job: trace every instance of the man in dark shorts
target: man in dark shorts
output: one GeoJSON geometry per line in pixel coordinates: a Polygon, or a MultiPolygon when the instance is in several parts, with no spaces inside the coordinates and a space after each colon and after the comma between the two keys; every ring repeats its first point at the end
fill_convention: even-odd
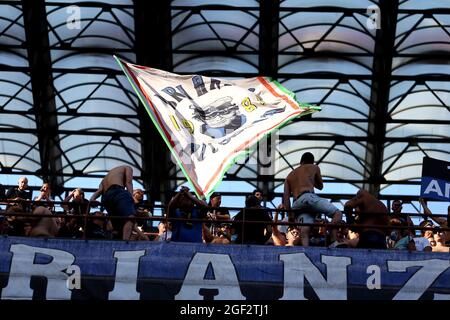
{"type": "MultiPolygon", "coordinates": [[[[133,190],[132,182],[133,174],[133,169],[129,166],[119,166],[110,170],[100,183],[98,190],[94,193],[90,199],[90,201],[95,201],[102,194],[102,204],[108,212],[109,216],[129,217],[134,216],[136,212],[133,197],[132,198],[133,190]]],[[[132,220],[114,219],[112,222],[115,230],[117,230],[120,238],[124,240],[129,240],[133,229],[134,224],[132,220]]]]}
{"type": "Polygon", "coordinates": [[[344,208],[347,218],[347,223],[352,223],[351,214],[356,213],[355,223],[356,222],[359,235],[359,241],[356,248],[386,249],[386,234],[388,230],[385,228],[378,228],[375,226],[388,226],[389,222],[387,215],[388,211],[385,205],[380,201],[368,192],[362,189],[360,189],[355,197],[345,203],[344,208]]]}

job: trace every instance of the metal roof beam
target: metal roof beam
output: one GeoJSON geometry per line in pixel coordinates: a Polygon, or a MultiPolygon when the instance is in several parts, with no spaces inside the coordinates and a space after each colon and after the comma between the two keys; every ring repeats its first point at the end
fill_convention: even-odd
{"type": "Polygon", "coordinates": [[[33,109],[35,114],[41,164],[41,168],[39,174],[43,180],[50,183],[55,194],[60,194],[64,184],[64,180],[57,173],[62,172],[62,161],[59,143],[59,136],[58,123],[56,113],[56,105],[54,97],[51,54],[48,49],[49,45],[46,8],[44,0],[22,0],[24,23],[30,72],[33,94],[33,109]]]}
{"type": "MultiPolygon", "coordinates": [[[[135,34],[135,47],[137,60],[137,64],[160,69],[168,71],[172,71],[171,9],[169,1],[158,1],[134,0],[135,34]]],[[[157,201],[168,202],[170,193],[176,186],[173,180],[167,179],[170,163],[170,153],[160,134],[154,126],[143,105],[139,101],[138,115],[140,119],[140,127],[142,146],[142,174],[144,186],[152,202],[157,201]],[[166,193],[161,193],[162,189],[166,193]]]]}
{"type": "MultiPolygon", "coordinates": [[[[263,76],[268,76],[276,79],[278,68],[278,49],[279,27],[279,20],[280,0],[273,0],[271,1],[260,1],[259,34],[259,73],[263,76]]],[[[273,198],[275,170],[274,166],[275,160],[275,150],[272,150],[272,136],[267,136],[258,142],[257,155],[257,186],[266,197],[270,202],[273,198]]]]}
{"type": "Polygon", "coordinates": [[[386,141],[386,126],[388,118],[388,110],[391,81],[392,65],[396,30],[397,16],[399,4],[399,0],[380,0],[379,6],[380,10],[381,28],[376,31],[375,55],[373,65],[373,76],[371,92],[371,103],[372,107],[368,117],[370,120],[368,131],[368,138],[369,144],[367,145],[365,161],[370,169],[364,171],[364,177],[371,182],[362,186],[377,197],[380,191],[380,186],[385,180],[382,175],[383,155],[384,145],[386,141]]]}

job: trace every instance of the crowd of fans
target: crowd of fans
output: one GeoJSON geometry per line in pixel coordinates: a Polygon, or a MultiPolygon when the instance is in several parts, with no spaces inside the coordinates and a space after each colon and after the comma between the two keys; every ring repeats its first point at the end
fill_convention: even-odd
{"type": "MultiPolygon", "coordinates": [[[[77,188],[70,192],[59,207],[64,211],[58,212],[51,194],[51,186],[47,183],[43,184],[37,196],[33,198],[26,177],[21,177],[17,186],[0,193],[0,234],[14,236],[55,237],[78,239],[117,239],[151,241],[197,242],[217,244],[249,244],[283,246],[308,246],[340,248],[366,248],[444,252],[450,252],[450,233],[447,218],[434,216],[429,209],[425,199],[419,199],[424,211],[424,220],[416,227],[408,215],[402,213],[402,202],[398,200],[393,201],[391,211],[380,201],[366,191],[360,190],[354,198],[345,203],[344,210],[337,215],[335,207],[321,205],[325,212],[315,212],[303,201],[302,206],[307,207],[310,212],[296,208],[286,208],[285,201],[274,211],[263,206],[263,193],[257,189],[245,199],[245,207],[232,217],[228,209],[221,207],[222,196],[217,191],[211,195],[208,203],[198,198],[186,187],[182,187],[169,202],[162,216],[153,217],[151,208],[144,200],[144,191],[140,189],[129,190],[134,214],[122,216],[120,223],[96,201],[86,199],[82,189],[77,188]],[[130,232],[125,238],[122,228],[128,222],[130,226],[130,232]],[[159,220],[158,228],[152,228],[154,220],[159,220]]],[[[303,199],[304,191],[295,197],[294,201],[303,199]]]]}

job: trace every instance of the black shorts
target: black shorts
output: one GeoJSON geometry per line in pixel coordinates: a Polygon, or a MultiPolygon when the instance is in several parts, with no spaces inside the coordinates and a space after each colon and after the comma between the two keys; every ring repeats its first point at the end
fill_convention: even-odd
{"type": "Polygon", "coordinates": [[[358,248],[382,249],[386,249],[387,248],[386,244],[386,240],[385,235],[377,231],[371,230],[368,231],[364,231],[360,233],[359,241],[357,247],[358,248]]]}

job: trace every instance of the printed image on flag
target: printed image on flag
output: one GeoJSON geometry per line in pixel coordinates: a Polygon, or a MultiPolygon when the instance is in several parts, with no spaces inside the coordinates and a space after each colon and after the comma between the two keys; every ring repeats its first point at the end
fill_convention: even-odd
{"type": "Polygon", "coordinates": [[[258,77],[239,80],[230,80],[194,75],[180,75],[152,68],[127,63],[115,57],[146,109],[151,118],[198,197],[207,197],[212,193],[227,171],[239,157],[249,152],[252,146],[266,135],[286,124],[296,117],[305,115],[320,110],[319,107],[297,102],[294,94],[275,81],[265,77],[258,77]]]}

